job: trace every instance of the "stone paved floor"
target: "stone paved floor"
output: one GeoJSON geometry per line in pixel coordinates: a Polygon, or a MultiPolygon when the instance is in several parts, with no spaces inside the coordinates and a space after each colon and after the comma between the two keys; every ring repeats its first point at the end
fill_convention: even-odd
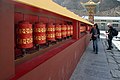
{"type": "Polygon", "coordinates": [[[81,59],[72,75],[70,79],[71,80],[120,80],[120,51],[117,45],[116,44],[120,44],[120,43],[119,43],[115,41],[113,41],[113,43],[117,43],[112,45],[115,47],[110,51],[105,50],[107,49],[107,41],[104,39],[102,39],[98,42],[99,46],[99,52],[100,53],[96,54],[92,51],[92,40],[90,43],[84,54],[81,59]]]}

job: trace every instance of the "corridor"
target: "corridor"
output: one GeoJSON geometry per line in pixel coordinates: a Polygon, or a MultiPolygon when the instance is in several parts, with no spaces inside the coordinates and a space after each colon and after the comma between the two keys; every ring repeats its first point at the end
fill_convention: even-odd
{"type": "MultiPolygon", "coordinates": [[[[82,57],[75,70],[70,79],[71,80],[120,80],[120,63],[119,65],[120,61],[119,63],[120,59],[120,53],[117,47],[118,47],[117,45],[113,44],[114,47],[113,50],[109,51],[106,50],[107,46],[107,42],[105,38],[105,36],[102,31],[101,35],[102,33],[101,38],[102,39],[98,42],[99,48],[98,54],[96,54],[93,52],[92,45],[92,40],[90,43],[88,47],[82,57]]],[[[115,43],[117,42],[113,40],[113,43],[115,43]]]]}

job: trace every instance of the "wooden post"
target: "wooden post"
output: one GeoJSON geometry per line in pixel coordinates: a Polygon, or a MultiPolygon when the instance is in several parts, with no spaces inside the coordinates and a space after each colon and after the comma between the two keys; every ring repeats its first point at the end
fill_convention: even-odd
{"type": "Polygon", "coordinates": [[[0,71],[1,69],[0,74],[0,80],[7,80],[12,76],[15,74],[15,70],[13,69],[15,69],[14,65],[15,67],[14,62],[14,7],[12,3],[9,1],[8,3],[8,0],[0,0],[0,71]]]}

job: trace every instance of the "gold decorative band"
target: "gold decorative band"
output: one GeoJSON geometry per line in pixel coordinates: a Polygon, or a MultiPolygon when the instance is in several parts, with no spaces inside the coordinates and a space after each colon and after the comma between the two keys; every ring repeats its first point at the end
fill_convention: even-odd
{"type": "Polygon", "coordinates": [[[33,28],[21,28],[23,29],[18,29],[18,34],[31,34],[33,30],[31,29],[33,28]]]}
{"type": "Polygon", "coordinates": [[[24,39],[17,39],[17,43],[20,44],[29,44],[33,42],[33,38],[26,38],[24,39]]]}
{"type": "Polygon", "coordinates": [[[66,32],[62,32],[62,35],[66,35],[66,32]]]}
{"type": "Polygon", "coordinates": [[[60,27],[56,27],[56,31],[61,31],[61,28],[60,27]]]}
{"type": "Polygon", "coordinates": [[[47,31],[55,31],[55,28],[47,28],[47,31]]]}
{"type": "Polygon", "coordinates": [[[55,34],[47,34],[47,38],[55,38],[55,34]]]}
{"type": "Polygon", "coordinates": [[[34,36],[34,40],[46,40],[46,36],[34,36]]]}
{"type": "Polygon", "coordinates": [[[34,32],[46,32],[46,28],[36,28],[35,27],[34,32]]]}
{"type": "Polygon", "coordinates": [[[66,30],[67,28],[66,27],[62,27],[62,30],[66,30]]]}
{"type": "Polygon", "coordinates": [[[56,31],[56,36],[61,36],[61,33],[57,32],[56,31]]]}

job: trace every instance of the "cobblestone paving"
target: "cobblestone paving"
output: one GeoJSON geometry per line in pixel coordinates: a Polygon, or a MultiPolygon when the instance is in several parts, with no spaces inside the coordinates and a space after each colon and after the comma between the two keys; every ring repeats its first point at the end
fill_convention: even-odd
{"type": "Polygon", "coordinates": [[[114,44],[113,46],[114,48],[112,50],[108,51],[106,50],[108,46],[107,45],[107,41],[104,39],[103,39],[99,41],[99,52],[98,54],[94,54],[94,52],[92,50],[92,42],[90,42],[90,43],[84,54],[81,59],[72,75],[70,79],[71,80],[120,80],[120,52],[119,48],[117,48],[114,44]]]}
{"type": "MultiPolygon", "coordinates": [[[[114,48],[110,51],[105,50],[108,62],[110,68],[110,72],[113,80],[120,80],[120,51],[117,45],[114,44],[116,42],[114,41],[113,40],[113,46],[114,48]],[[116,46],[117,46],[117,47],[116,48],[116,46]]],[[[106,46],[107,41],[105,40],[103,40],[103,44],[105,48],[107,48],[107,44],[106,46]]]]}
{"type": "Polygon", "coordinates": [[[99,41],[99,52],[100,53],[96,54],[92,51],[92,43],[90,43],[90,44],[86,50],[83,56],[82,57],[82,58],[78,64],[75,70],[70,79],[71,80],[112,80],[111,74],[110,73],[110,69],[108,65],[108,63],[105,52],[103,46],[102,41],[99,41]]]}

